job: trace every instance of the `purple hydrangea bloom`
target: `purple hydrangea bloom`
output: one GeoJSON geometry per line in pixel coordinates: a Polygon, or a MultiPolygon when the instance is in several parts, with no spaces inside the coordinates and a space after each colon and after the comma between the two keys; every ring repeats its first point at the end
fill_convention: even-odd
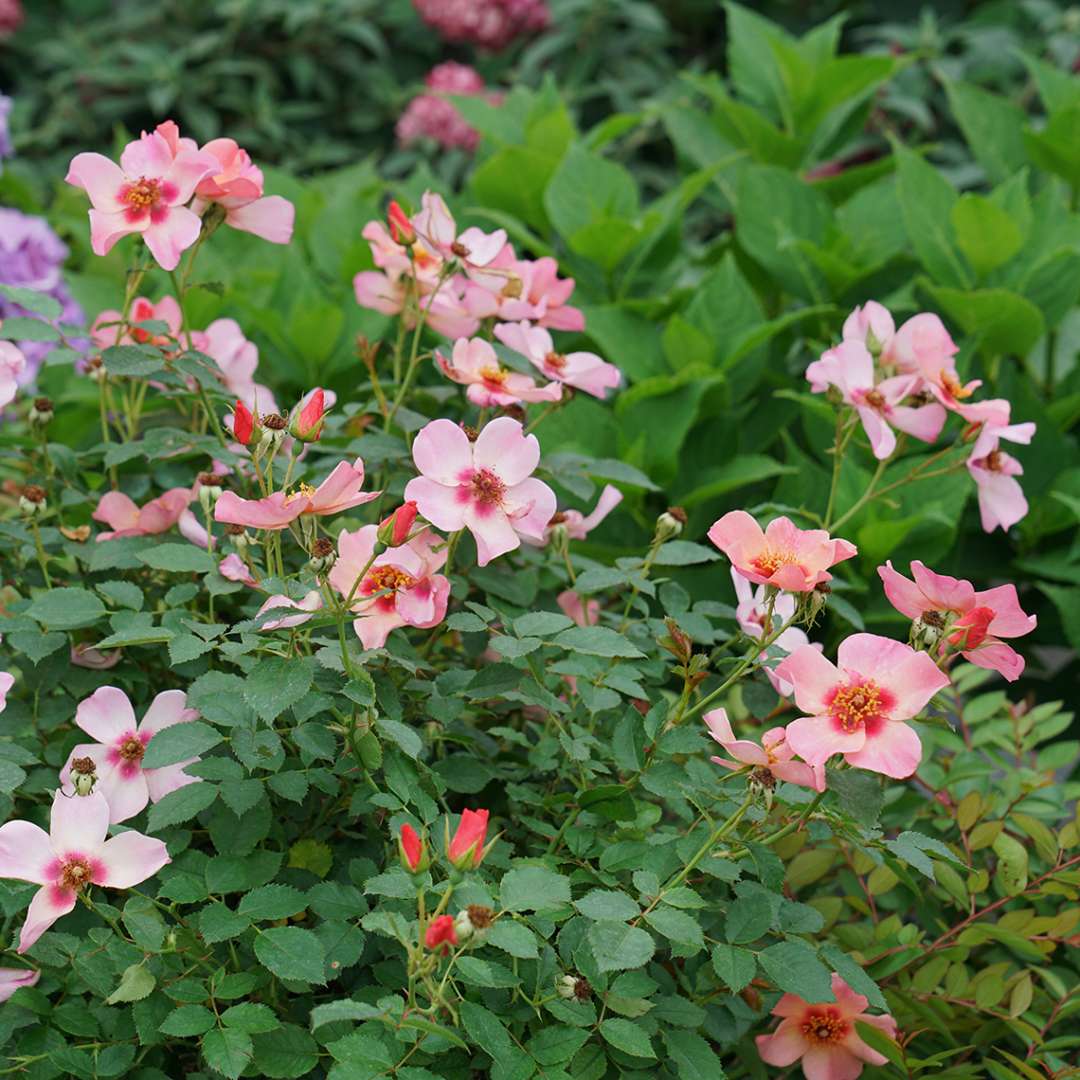
{"type": "MultiPolygon", "coordinates": [[[[43,218],[26,215],[14,209],[0,208],[0,283],[27,288],[53,296],[63,307],[57,323],[78,324],[84,322],[84,313],[67,288],[60,273],[69,250],[43,218]]],[[[17,343],[28,361],[22,382],[31,383],[45,356],[54,346],[52,342],[22,341],[17,343]]],[[[0,294],[0,319],[34,314],[0,294]]]]}

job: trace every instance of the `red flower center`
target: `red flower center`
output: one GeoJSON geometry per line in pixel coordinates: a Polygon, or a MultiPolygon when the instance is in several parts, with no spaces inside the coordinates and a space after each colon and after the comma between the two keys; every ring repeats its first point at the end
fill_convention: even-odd
{"type": "Polygon", "coordinates": [[[141,760],[145,752],[145,744],[138,738],[134,736],[129,736],[121,744],[119,748],[120,757],[126,762],[137,762],[141,760]]]}
{"type": "Polygon", "coordinates": [[[489,506],[500,505],[507,486],[493,471],[487,468],[481,468],[474,473],[471,480],[473,498],[482,505],[489,506]]]}
{"type": "Polygon", "coordinates": [[[815,1044],[831,1045],[842,1041],[849,1033],[849,1025],[834,1007],[825,1009],[813,1009],[808,1012],[802,1024],[802,1031],[807,1040],[815,1044]]]}
{"type": "Polygon", "coordinates": [[[71,891],[78,891],[91,882],[92,876],[92,869],[85,859],[75,856],[64,863],[61,870],[60,879],[58,883],[63,889],[71,891]]]}
{"type": "Polygon", "coordinates": [[[138,181],[131,184],[121,192],[120,198],[134,209],[141,210],[153,209],[161,197],[160,180],[153,178],[140,177],[138,181]]]}
{"type": "Polygon", "coordinates": [[[861,729],[867,721],[878,716],[882,709],[882,691],[872,680],[864,683],[844,686],[836,691],[829,705],[832,716],[846,733],[852,733],[861,729]]]}

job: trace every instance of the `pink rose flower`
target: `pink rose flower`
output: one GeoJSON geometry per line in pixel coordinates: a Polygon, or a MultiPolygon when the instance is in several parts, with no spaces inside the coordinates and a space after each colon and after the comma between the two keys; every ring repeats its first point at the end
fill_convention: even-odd
{"type": "Polygon", "coordinates": [[[568,385],[601,399],[620,385],[621,375],[618,368],[592,353],[579,351],[565,354],[556,351],[550,334],[545,329],[522,322],[495,325],[494,335],[508,347],[526,358],[548,378],[568,385]]]}
{"type": "MultiPolygon", "coordinates": [[[[599,622],[600,605],[599,601],[594,599],[585,600],[580,594],[573,590],[564,590],[558,594],[556,599],[558,605],[565,615],[572,620],[579,626],[590,626],[595,625],[599,622]]],[[[567,680],[574,678],[573,676],[566,676],[567,680]]]]}
{"type": "Polygon", "coordinates": [[[708,537],[731,561],[736,570],[744,577],[759,584],[771,585],[786,591],[805,592],[832,578],[827,568],[856,555],[856,546],[843,539],[833,539],[823,530],[801,530],[786,517],[781,516],[770,522],[764,532],[749,513],[737,509],[726,514],[709,528],[708,537]]]}
{"type": "Polygon", "coordinates": [[[7,407],[15,398],[20,384],[20,380],[26,368],[26,359],[21,350],[10,341],[0,341],[0,408],[7,407]]]}
{"type": "Polygon", "coordinates": [[[1005,532],[1028,513],[1028,504],[1021,487],[1015,477],[1024,474],[1021,462],[999,448],[1001,439],[1028,445],[1035,434],[1036,426],[1032,421],[1013,425],[998,426],[984,424],[974,444],[966,466],[976,484],[982,526],[987,533],[999,527],[1005,532]]]}
{"type": "MultiPolygon", "coordinates": [[[[416,324],[416,314],[412,306],[406,309],[409,287],[405,279],[376,271],[362,271],[354,276],[354,290],[358,305],[388,316],[402,315],[407,329],[413,329],[416,324]]],[[[428,293],[421,297],[420,304],[424,314],[425,324],[441,335],[451,339],[470,337],[479,329],[480,319],[465,307],[460,289],[451,281],[443,284],[437,293],[428,293]]]]}
{"type": "Polygon", "coordinates": [[[273,393],[265,386],[253,381],[259,360],[258,347],[247,339],[238,323],[232,318],[221,318],[210,323],[204,331],[198,331],[193,334],[193,345],[199,351],[211,357],[218,367],[223,385],[230,395],[240,400],[250,409],[257,409],[264,414],[278,412],[273,393]]]}
{"type": "Polygon", "coordinates": [[[544,482],[532,477],[540,459],[540,447],[535,435],[526,435],[520,422],[504,416],[487,423],[473,444],[459,426],[446,418],[432,421],[419,432],[413,444],[413,460],[422,475],[411,480],[405,490],[405,498],[416,502],[422,516],[446,533],[468,528],[476,541],[479,566],[486,566],[494,557],[519,548],[522,536],[542,541],[545,528],[556,510],[556,495],[544,482]]]}
{"type": "Polygon", "coordinates": [[[119,166],[99,153],[80,153],[73,158],[66,178],[67,182],[86,191],[94,207],[89,211],[92,248],[95,254],[106,255],[120,238],[131,233],[140,233],[157,262],[166,272],[175,269],[183,251],[195,243],[201,228],[200,217],[185,205],[192,197],[199,182],[216,170],[217,162],[211,155],[185,148],[174,156],[167,140],[157,131],[130,142],[122,152],[119,166]]]}
{"type": "Polygon", "coordinates": [[[0,968],[0,1003],[9,1000],[19,988],[34,986],[39,980],[41,974],[40,970],[24,969],[0,968]]]}
{"type": "Polygon", "coordinates": [[[946,420],[946,412],[942,404],[932,403],[917,407],[906,406],[900,403],[915,392],[920,381],[916,375],[901,375],[875,382],[874,360],[865,345],[855,340],[845,340],[808,366],[806,375],[815,393],[833,385],[839,390],[845,403],[855,408],[876,457],[880,460],[890,457],[897,447],[893,427],[931,444],[938,438],[946,420]]]}
{"type": "Polygon", "coordinates": [[[740,740],[734,735],[725,709],[719,708],[705,713],[703,718],[711,736],[734,760],[713,756],[711,761],[728,769],[736,770],[748,765],[768,770],[776,779],[811,788],[819,792],[824,791],[826,783],[824,765],[811,765],[794,760],[794,750],[787,744],[785,729],[779,726],[764,732],[760,745],[750,740],[740,740]]]}
{"type": "Polygon", "coordinates": [[[430,138],[446,149],[461,148],[470,152],[476,150],[480,137],[479,132],[469,124],[448,95],[473,96],[485,96],[490,104],[497,105],[501,102],[501,94],[484,94],[485,85],[481,76],[471,67],[450,60],[437,65],[425,78],[426,92],[419,94],[411,100],[394,127],[399,145],[406,146],[425,138],[430,138]]]}
{"type": "Polygon", "coordinates": [[[182,316],[179,305],[173,297],[166,296],[156,303],[145,297],[137,297],[132,303],[126,325],[118,337],[123,316],[120,311],[111,309],[103,311],[98,315],[90,329],[91,340],[98,349],[103,349],[119,344],[151,344],[166,348],[179,340],[181,334],[182,316]],[[165,322],[167,329],[166,333],[154,333],[137,325],[151,321],[165,322]]]}
{"type": "Polygon", "coordinates": [[[92,515],[93,519],[111,526],[112,531],[100,532],[96,538],[97,542],[125,537],[157,534],[167,531],[177,524],[192,498],[191,492],[185,488],[173,488],[156,498],[139,507],[126,495],[121,492],[111,491],[102,496],[92,515]]]}
{"type": "Polygon", "coordinates": [[[904,722],[918,715],[934,695],[950,682],[926,652],[918,652],[899,642],[873,634],[859,633],[846,638],[839,646],[836,666],[809,645],[794,650],[777,668],[777,676],[793,684],[796,705],[808,715],[792,721],[786,728],[788,745],[806,761],[817,766],[839,752],[849,764],[899,779],[913,775],[921,760],[921,742],[915,731],[904,722]]]}
{"type": "Polygon", "coordinates": [[[895,333],[895,325],[891,313],[882,305],[875,301],[867,301],[864,305],[855,307],[843,324],[842,337],[843,341],[856,341],[868,347],[875,346],[874,352],[887,352],[895,333]]]}
{"type": "Polygon", "coordinates": [[[1022,611],[1014,584],[1009,584],[977,592],[969,581],[935,573],[918,560],[911,562],[912,581],[893,569],[891,561],[877,568],[887,597],[897,611],[942,632],[941,651],[952,645],[970,662],[984,668],[997,671],[1009,681],[1014,681],[1024,672],[1025,659],[999,639],[1024,636],[1036,628],[1037,618],[1022,611]]]}
{"type": "Polygon", "coordinates": [[[239,554],[233,552],[222,559],[218,566],[218,573],[228,580],[254,587],[257,583],[246,564],[239,554]]]}
{"type": "Polygon", "coordinates": [[[480,338],[469,339],[459,338],[454,344],[451,360],[436,350],[435,360],[438,367],[452,381],[468,387],[467,394],[469,401],[481,408],[496,407],[525,402],[558,401],[562,395],[561,383],[553,382],[538,387],[534,379],[503,367],[495,350],[489,342],[480,338]]]}
{"type": "MultiPolygon", "coordinates": [[[[568,509],[561,512],[561,522],[571,540],[585,540],[590,532],[597,528],[623,500],[622,491],[610,484],[603,488],[594,508],[587,516],[575,509],[568,509]]],[[[549,538],[552,525],[550,521],[545,533],[545,539],[549,538]]]]}
{"type": "Polygon", "coordinates": [[[575,288],[574,278],[559,279],[556,259],[547,256],[534,260],[516,260],[510,265],[522,282],[521,298],[508,297],[500,311],[500,317],[508,321],[526,319],[551,329],[579,332],[585,329],[584,316],[580,310],[565,303],[575,288]]]}
{"type": "Polygon", "coordinates": [[[197,756],[172,765],[145,769],[141,763],[147,747],[158,732],[176,724],[190,722],[198,718],[198,711],[186,707],[186,694],[178,690],[165,691],[156,695],[139,724],[128,696],[117,687],[105,686],[80,703],[76,711],[75,724],[94,739],[96,743],[76,745],[59,775],[64,795],[73,795],[72,764],[75,759],[89,758],[94,762],[98,779],[95,789],[102,792],[108,801],[111,823],[122,822],[139,813],[150,801],[157,802],[166,795],[199,780],[184,771],[186,767],[200,760],[197,756]]]}
{"type": "Polygon", "coordinates": [[[322,593],[317,589],[309,591],[301,600],[294,600],[283,594],[272,595],[263,603],[256,614],[256,618],[271,610],[282,608],[290,609],[298,613],[274,618],[263,622],[259,628],[266,631],[281,629],[290,629],[303,624],[310,620],[313,614],[323,607],[322,593]]]}
{"type": "Polygon", "coordinates": [[[427,244],[445,259],[455,259],[467,268],[483,268],[497,256],[506,243],[506,231],[500,228],[489,234],[475,227],[468,228],[459,234],[455,221],[442,197],[436,193],[425,192],[421,199],[422,209],[415,221],[417,231],[427,244]]]}
{"type": "Polygon", "coordinates": [[[445,618],[450,589],[450,579],[436,572],[444,566],[447,558],[446,541],[429,530],[423,530],[396,547],[388,549],[372,559],[378,537],[379,526],[367,525],[353,532],[342,531],[338,538],[338,557],[329,574],[329,582],[348,603],[355,616],[353,627],[365,649],[381,648],[393,629],[407,625],[419,628],[433,628],[445,618]]]}
{"type": "Polygon", "coordinates": [[[856,1022],[869,1024],[895,1039],[897,1023],[888,1013],[879,1016],[867,1014],[868,998],[854,992],[840,976],[834,973],[831,978],[835,1003],[812,1004],[794,994],[786,993],[772,1010],[772,1015],[782,1018],[781,1022],[771,1034],[755,1037],[759,1055],[765,1063],[780,1067],[790,1066],[801,1059],[805,1080],[856,1080],[866,1063],[877,1066],[887,1064],[887,1059],[864,1042],[857,1033],[856,1022]]]}
{"type": "Polygon", "coordinates": [[[31,822],[15,820],[0,826],[0,876],[42,885],[30,903],[16,952],[24,954],[56,920],[74,909],[80,891],[92,884],[119,889],[132,887],[152,876],[170,861],[164,842],[130,830],[106,840],[110,819],[110,807],[104,795],[96,791],[88,796],[69,798],[58,792],[54,797],[49,834],[31,822]]]}
{"type": "Polygon", "coordinates": [[[272,530],[284,528],[302,515],[328,516],[359,506],[378,498],[379,492],[361,492],[365,477],[363,461],[358,457],[354,463],[341,461],[317,489],[302,483],[294,493],[276,492],[260,500],[243,499],[231,491],[224,491],[215,504],[215,520],[222,523],[272,530]]]}

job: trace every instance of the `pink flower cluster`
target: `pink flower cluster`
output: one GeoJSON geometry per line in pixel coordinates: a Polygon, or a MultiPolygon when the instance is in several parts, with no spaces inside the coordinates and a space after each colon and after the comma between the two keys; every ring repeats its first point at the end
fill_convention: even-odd
{"type": "Polygon", "coordinates": [[[398,120],[395,131],[398,142],[405,147],[424,139],[431,139],[445,149],[461,148],[470,152],[475,150],[480,138],[479,132],[468,123],[448,95],[481,96],[491,105],[500,105],[502,94],[486,93],[484,80],[472,67],[452,61],[446,61],[436,66],[425,78],[425,91],[412,99],[398,120]]]}
{"type": "Polygon", "coordinates": [[[72,158],[66,181],[84,190],[90,198],[91,245],[95,254],[106,255],[122,236],[138,232],[160,266],[169,272],[177,267],[182,252],[193,245],[199,237],[207,210],[216,204],[226,224],[276,243],[288,243],[293,231],[294,207],[281,196],[263,196],[263,173],[232,139],[215,139],[199,149],[193,139],[181,137],[175,122],[167,121],[127,144],[121,154],[119,165],[98,153],[81,153],[72,158]]]}
{"type": "Polygon", "coordinates": [[[801,530],[785,517],[774,519],[764,531],[745,511],[731,511],[709,528],[709,539],[731,559],[739,602],[737,618],[747,635],[789,654],[771,669],[764,656],[758,658],[779,694],[794,694],[795,703],[805,715],[764,734],[761,746],[735,737],[723,709],[705,715],[710,734],[735,760],[713,759],[730,768],[749,766],[767,769],[780,779],[823,790],[825,761],[839,753],[851,765],[900,779],[914,774],[923,754],[919,735],[908,725],[950,681],[944,669],[955,654],[1014,681],[1023,672],[1024,659],[1000,639],[1020,636],[1034,630],[1036,619],[1022,611],[1014,585],[1005,585],[979,592],[969,582],[933,573],[920,562],[912,563],[914,582],[903,577],[888,563],[878,569],[888,598],[898,610],[913,620],[910,645],[870,633],[853,634],[840,643],[835,664],[792,626],[799,608],[794,593],[807,597],[832,578],[828,568],[857,554],[855,547],[820,530],[801,530]],[[766,591],[755,595],[737,579],[760,584],[766,591]]]}
{"type": "Polygon", "coordinates": [[[448,42],[468,42],[492,51],[502,50],[516,38],[544,30],[549,23],[550,13],[546,0],[414,0],[414,5],[424,22],[436,29],[448,42]]]}
{"type": "Polygon", "coordinates": [[[808,366],[806,375],[813,392],[836,391],[844,403],[856,411],[876,457],[884,461],[896,451],[896,429],[928,443],[936,442],[950,411],[958,415],[978,433],[966,465],[977,486],[982,525],[988,533],[998,527],[1006,530],[1026,516],[1028,505],[1016,477],[1024,472],[1019,462],[1000,448],[1001,441],[1029,444],[1035,432],[1035,423],[1010,423],[1011,404],[1004,399],[968,400],[981,383],[978,379],[963,384],[953,361],[958,349],[937,314],[919,313],[896,328],[890,311],[872,300],[851,312],[843,326],[842,341],[808,366]]]}

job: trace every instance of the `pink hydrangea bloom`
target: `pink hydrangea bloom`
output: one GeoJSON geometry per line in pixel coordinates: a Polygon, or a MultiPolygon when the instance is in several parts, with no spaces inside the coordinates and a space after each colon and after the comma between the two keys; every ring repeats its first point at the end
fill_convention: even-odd
{"type": "Polygon", "coordinates": [[[20,987],[30,987],[36,985],[40,978],[40,970],[24,969],[0,968],[0,1003],[9,1000],[20,987]]]}
{"type": "Polygon", "coordinates": [[[761,744],[748,740],[738,739],[734,734],[725,709],[719,708],[705,713],[703,719],[711,736],[734,760],[715,756],[710,759],[715,763],[733,770],[749,765],[768,770],[776,779],[811,788],[820,792],[825,790],[825,770],[822,764],[812,765],[793,760],[796,754],[787,743],[785,729],[781,727],[772,728],[762,735],[761,744]]]}
{"type": "Polygon", "coordinates": [[[450,580],[436,571],[444,566],[447,558],[446,541],[426,528],[402,544],[384,551],[373,559],[379,526],[367,525],[353,532],[341,531],[338,540],[338,558],[329,575],[330,584],[348,601],[355,618],[352,626],[365,649],[382,648],[391,630],[405,625],[421,628],[433,628],[445,618],[450,589],[450,580]]]}
{"type": "Polygon", "coordinates": [[[1030,444],[1037,426],[1031,422],[999,426],[984,424],[973,446],[967,462],[968,471],[976,483],[982,527],[989,533],[999,526],[1005,532],[1027,514],[1028,504],[1016,476],[1023,475],[1023,468],[1019,461],[999,448],[1001,439],[1022,444],[1030,444]]]}
{"type": "Polygon", "coordinates": [[[844,539],[833,539],[823,530],[801,530],[786,517],[775,518],[763,531],[751,515],[739,509],[726,514],[709,528],[708,537],[731,561],[736,570],[744,577],[759,584],[771,585],[786,591],[805,592],[832,578],[828,568],[855,555],[858,549],[844,539]]]}
{"type": "Polygon", "coordinates": [[[458,233],[455,220],[442,197],[429,191],[421,197],[422,209],[415,219],[416,230],[429,246],[445,259],[455,259],[468,269],[485,267],[499,254],[506,242],[506,232],[501,228],[489,234],[474,226],[458,233]]]}
{"type": "Polygon", "coordinates": [[[550,19],[550,12],[546,0],[413,0],[415,8],[426,23],[434,28],[449,42],[469,42],[493,51],[501,50],[518,37],[545,29],[550,19]]]}
{"type": "Polygon", "coordinates": [[[363,460],[358,457],[354,463],[340,462],[326,479],[316,489],[302,483],[294,493],[276,492],[260,500],[243,499],[231,491],[224,491],[215,504],[215,520],[222,523],[272,530],[284,528],[302,515],[326,516],[339,513],[374,500],[381,493],[361,491],[365,478],[363,460]]]}
{"type": "MultiPolygon", "coordinates": [[[[425,138],[430,138],[446,149],[461,148],[471,152],[475,150],[480,138],[479,132],[468,123],[447,95],[480,96],[484,94],[485,86],[483,79],[473,68],[453,61],[447,61],[434,67],[425,80],[427,92],[418,95],[411,100],[396,124],[395,132],[399,143],[404,147],[425,138]]],[[[491,94],[486,97],[491,104],[498,104],[502,96],[491,94]]]]}
{"type": "Polygon", "coordinates": [[[810,1003],[794,994],[786,993],[772,1010],[772,1014],[782,1021],[772,1033],[755,1037],[759,1055],[765,1063],[779,1067],[787,1067],[800,1060],[805,1080],[856,1080],[866,1064],[878,1066],[887,1064],[887,1059],[868,1045],[858,1036],[856,1022],[872,1025],[894,1040],[897,1032],[897,1023],[889,1014],[871,1015],[866,1012],[869,1003],[867,998],[854,992],[840,976],[834,973],[831,980],[835,1003],[810,1003]]]}
{"type": "Polygon", "coordinates": [[[561,383],[553,382],[538,387],[533,378],[503,367],[495,350],[489,342],[480,338],[460,338],[454,343],[452,356],[449,360],[440,352],[435,352],[435,361],[440,370],[454,382],[467,386],[467,396],[470,402],[482,408],[503,406],[517,403],[550,402],[561,400],[562,392],[561,383]]]}
{"type": "Polygon", "coordinates": [[[934,695],[950,682],[926,652],[918,652],[899,642],[873,634],[859,633],[846,638],[839,646],[836,666],[810,646],[801,646],[783,660],[776,674],[793,685],[796,705],[808,715],[792,721],[786,728],[788,745],[808,763],[821,765],[834,754],[841,753],[849,764],[900,779],[914,774],[921,760],[921,742],[916,732],[904,722],[918,715],[934,695]]]}
{"type": "Polygon", "coordinates": [[[808,366],[806,375],[816,393],[832,385],[839,390],[845,403],[855,408],[876,457],[881,460],[890,457],[896,448],[895,428],[930,443],[937,439],[946,421],[946,410],[941,404],[933,403],[912,407],[901,403],[914,393],[920,381],[918,375],[901,375],[876,381],[873,358],[865,345],[855,340],[845,340],[808,366]]]}
{"type": "Polygon", "coordinates": [[[118,240],[131,233],[140,233],[157,262],[167,272],[175,269],[183,251],[195,243],[201,228],[200,217],[185,205],[192,197],[199,182],[216,171],[217,161],[211,155],[185,148],[174,154],[167,140],[157,131],[130,142],[121,154],[120,166],[98,153],[79,153],[71,162],[65,181],[86,191],[93,206],[90,212],[92,250],[99,255],[106,255],[118,240]]]}
{"type": "Polygon", "coordinates": [[[941,651],[951,645],[973,664],[997,671],[1009,681],[1014,681],[1024,672],[1025,658],[999,639],[1023,636],[1035,629],[1037,618],[1024,612],[1020,605],[1015,585],[1008,584],[977,592],[969,581],[935,573],[918,560],[911,562],[912,582],[894,569],[890,561],[877,568],[886,596],[896,609],[910,618],[942,631],[941,651]]]}
{"type": "Polygon", "coordinates": [[[139,508],[125,493],[111,491],[102,496],[92,515],[93,519],[109,525],[112,531],[100,532],[96,538],[97,542],[125,537],[157,534],[167,531],[176,525],[192,498],[191,492],[185,488],[173,488],[139,508]]]}
{"type": "Polygon", "coordinates": [[[540,457],[540,447],[535,435],[526,435],[520,422],[504,416],[487,423],[473,444],[458,425],[447,419],[437,419],[424,426],[413,442],[413,460],[422,475],[408,482],[404,497],[416,502],[422,515],[438,528],[449,533],[467,527],[476,541],[479,566],[484,566],[494,557],[519,548],[522,536],[542,541],[546,526],[556,510],[556,495],[546,484],[532,476],[540,457]]]}
{"type": "Polygon", "coordinates": [[[19,348],[9,341],[0,341],[0,408],[5,407],[15,399],[20,384],[20,380],[26,368],[26,358],[19,348]]]}
{"type": "Polygon", "coordinates": [[[592,353],[579,351],[566,354],[556,351],[550,333],[541,327],[531,325],[526,320],[518,323],[498,324],[494,329],[495,336],[508,347],[526,358],[548,378],[568,385],[601,399],[620,385],[621,375],[618,368],[592,353]]]}
{"type": "Polygon", "coordinates": [[[256,614],[256,619],[272,609],[291,609],[295,614],[276,617],[261,623],[260,629],[268,631],[280,629],[290,629],[303,624],[310,620],[313,614],[323,607],[322,593],[317,589],[312,589],[299,600],[294,600],[283,594],[272,595],[263,603],[256,614]]]}
{"type": "Polygon", "coordinates": [[[194,757],[176,764],[155,768],[144,768],[142,762],[146,749],[158,732],[176,724],[190,722],[198,718],[198,711],[186,707],[186,694],[178,690],[165,691],[156,695],[140,722],[136,722],[135,712],[127,695],[118,688],[105,685],[80,703],[76,711],[75,724],[94,739],[96,743],[76,745],[59,775],[62,789],[66,795],[74,795],[71,779],[72,763],[77,758],[89,758],[95,763],[98,780],[95,790],[100,790],[108,800],[111,823],[122,822],[140,812],[150,801],[157,802],[166,795],[198,780],[183,770],[201,759],[194,757]]]}
{"type": "Polygon", "coordinates": [[[170,861],[164,842],[130,830],[106,840],[110,819],[110,807],[104,795],[97,791],[85,797],[67,797],[59,792],[54,796],[49,834],[31,822],[16,819],[0,826],[0,876],[42,885],[32,899],[20,935],[17,953],[25,953],[56,920],[74,909],[79,891],[92,884],[119,889],[132,887],[152,876],[170,861]]]}

